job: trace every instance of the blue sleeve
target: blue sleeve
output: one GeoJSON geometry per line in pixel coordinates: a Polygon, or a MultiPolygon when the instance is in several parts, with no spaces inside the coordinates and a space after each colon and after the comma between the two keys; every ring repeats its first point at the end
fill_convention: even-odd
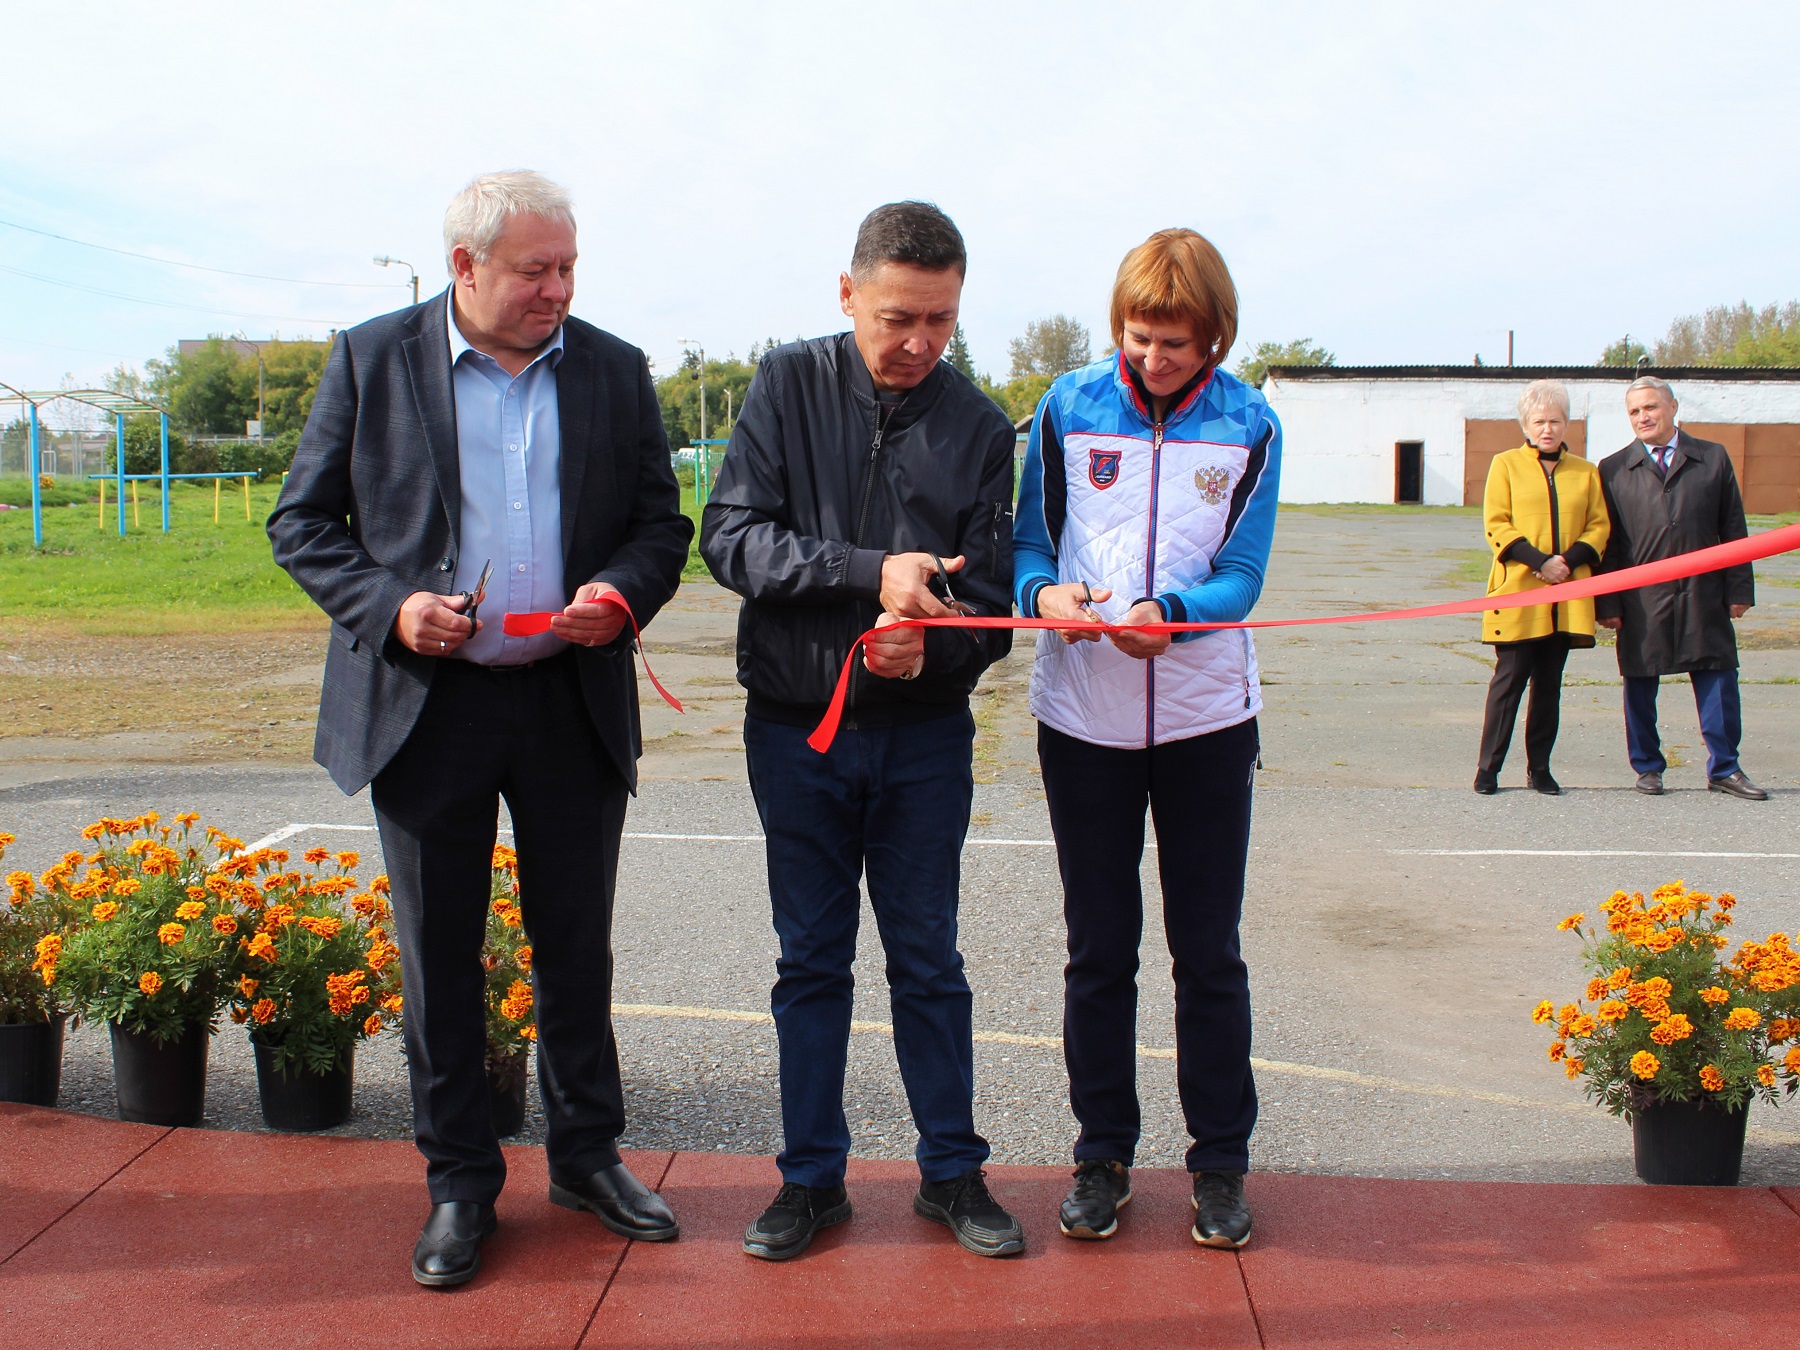
{"type": "Polygon", "coordinates": [[[1058,581],[1058,565],[1046,499],[1046,460],[1058,484],[1062,481],[1062,447],[1053,412],[1052,393],[1047,391],[1037,410],[1029,438],[1014,521],[1014,598],[1022,617],[1037,618],[1036,597],[1043,588],[1058,581]]]}
{"type": "MultiPolygon", "coordinates": [[[[1214,557],[1212,573],[1196,587],[1155,597],[1171,622],[1238,622],[1248,617],[1260,595],[1272,546],[1277,507],[1282,438],[1280,426],[1272,411],[1264,410],[1264,420],[1243,475],[1234,493],[1223,542],[1214,557]]],[[[1177,635],[1175,641],[1188,641],[1206,635],[1198,632],[1177,635]]]]}

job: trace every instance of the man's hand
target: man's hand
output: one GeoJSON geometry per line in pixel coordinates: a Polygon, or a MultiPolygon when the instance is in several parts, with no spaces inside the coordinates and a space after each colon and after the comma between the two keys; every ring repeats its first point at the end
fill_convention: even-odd
{"type": "MultiPolygon", "coordinates": [[[[1083,583],[1062,583],[1044,587],[1037,593],[1036,604],[1040,617],[1061,620],[1084,621],[1099,621],[1099,615],[1087,608],[1086,602],[1090,595],[1094,602],[1105,602],[1113,593],[1110,588],[1102,587],[1092,590],[1083,583]]],[[[1093,631],[1078,631],[1056,630],[1065,643],[1100,641],[1101,634],[1093,631]]]]}
{"type": "Polygon", "coordinates": [[[551,619],[551,633],[574,645],[588,647],[603,646],[615,640],[627,623],[627,614],[622,604],[600,604],[601,597],[621,594],[608,583],[590,582],[579,587],[573,600],[562,613],[551,619]]]}
{"type": "Polygon", "coordinates": [[[1746,604],[1733,604],[1729,607],[1730,617],[1734,620],[1741,619],[1748,611],[1753,606],[1746,604]]]}
{"type": "MultiPolygon", "coordinates": [[[[937,575],[932,554],[913,552],[889,555],[882,564],[879,602],[886,613],[903,618],[949,617],[955,613],[929,591],[928,585],[937,575]]],[[[943,559],[944,570],[949,574],[960,570],[965,561],[963,556],[943,559]]]]}
{"type": "Polygon", "coordinates": [[[393,625],[392,634],[409,650],[428,656],[444,656],[454,651],[484,626],[478,620],[473,622],[460,612],[466,606],[465,598],[460,594],[446,597],[430,592],[414,592],[404,601],[393,625]]]}
{"type": "MultiPolygon", "coordinates": [[[[1110,635],[1115,646],[1124,654],[1139,659],[1146,659],[1160,655],[1166,651],[1172,640],[1172,635],[1167,633],[1150,634],[1130,632],[1121,632],[1110,635]]],[[[1125,625],[1156,623],[1166,621],[1161,606],[1154,601],[1146,600],[1134,606],[1120,622],[1125,625]]]]}
{"type": "Polygon", "coordinates": [[[876,622],[876,631],[864,644],[864,664],[871,673],[883,678],[912,678],[923,668],[925,630],[914,627],[892,627],[899,621],[894,613],[884,612],[876,622]]]}
{"type": "Polygon", "coordinates": [[[1597,619],[1597,623],[1601,626],[1610,630],[1617,631],[1621,626],[1621,619],[1617,617],[1602,617],[1597,619]]]}
{"type": "Polygon", "coordinates": [[[1550,584],[1559,584],[1569,579],[1573,572],[1562,555],[1553,555],[1537,570],[1536,575],[1542,580],[1550,584]]]}

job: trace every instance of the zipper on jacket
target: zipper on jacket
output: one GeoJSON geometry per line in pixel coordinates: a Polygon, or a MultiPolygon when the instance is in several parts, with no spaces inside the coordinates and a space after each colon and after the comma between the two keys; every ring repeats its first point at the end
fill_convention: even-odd
{"type": "MultiPolygon", "coordinates": [[[[1154,592],[1160,468],[1160,455],[1166,426],[1162,420],[1153,421],[1152,459],[1146,563],[1146,594],[1154,592]]],[[[1155,709],[1155,657],[1145,659],[1146,679],[1146,749],[1154,745],[1155,709]]]]}
{"type": "MultiPolygon", "coordinates": [[[[1560,456],[1558,461],[1550,466],[1546,473],[1552,535],[1552,556],[1562,554],[1560,544],[1560,513],[1558,492],[1554,480],[1555,471],[1560,463],[1560,456]]],[[[1551,614],[1552,637],[1558,630],[1558,603],[1552,603],[1551,614]]]]}
{"type": "MultiPolygon", "coordinates": [[[[883,441],[886,427],[905,399],[892,405],[883,404],[877,394],[877,413],[875,430],[870,449],[864,489],[853,546],[861,549],[867,528],[883,441]]],[[[858,661],[852,665],[850,682],[846,700],[846,713],[853,712],[856,705],[862,666],[858,661]]],[[[851,715],[844,724],[850,729],[856,729],[855,719],[851,715]]]]}

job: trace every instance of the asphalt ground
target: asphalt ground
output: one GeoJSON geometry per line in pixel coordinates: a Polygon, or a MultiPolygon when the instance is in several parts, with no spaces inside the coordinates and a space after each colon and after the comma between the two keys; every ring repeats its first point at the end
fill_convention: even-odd
{"type": "MultiPolygon", "coordinates": [[[[1254,993],[1261,1118],[1251,1149],[1256,1169],[1402,1177],[1561,1181],[1630,1181],[1629,1128],[1590,1105],[1543,1055],[1547,1039],[1526,1015],[1539,998],[1570,999],[1583,983],[1576,941],[1553,925],[1611,893],[1675,880],[1739,895],[1738,931],[1748,938],[1800,923],[1800,558],[1759,564],[1759,604],[1744,623],[1745,769],[1775,795],[1759,805],[1705,792],[1704,756],[1686,684],[1667,682],[1662,723],[1672,763],[1666,797],[1636,795],[1624,756],[1618,675],[1607,647],[1573,655],[1554,769],[1569,791],[1554,800],[1522,790],[1522,745],[1492,799],[1469,792],[1490,656],[1468,618],[1261,633],[1266,708],[1243,933],[1254,993]]],[[[773,1154],[780,1146],[773,1029],[766,1017],[775,946],[737,728],[742,706],[731,677],[732,599],[715,588],[689,585],[647,634],[652,663],[691,708],[682,719],[646,699],[645,784],[627,822],[616,925],[618,1027],[635,1147],[773,1154]]],[[[964,881],[963,944],[976,1002],[978,1120],[1002,1163],[1060,1163],[1074,1138],[1060,1056],[1061,904],[1023,695],[1029,652],[1022,649],[989,676],[978,699],[977,795],[964,881]]],[[[0,827],[19,836],[7,864],[42,868],[97,815],[189,809],[249,840],[306,824],[292,842],[359,848],[372,872],[380,857],[366,795],[347,800],[311,765],[167,765],[131,758],[96,773],[92,758],[35,757],[15,743],[6,756],[0,827]]],[[[1479,593],[1480,523],[1471,512],[1284,511],[1260,617],[1362,612],[1479,593]]],[[[846,1105],[859,1156],[910,1158],[914,1140],[893,1056],[877,939],[865,922],[846,1105]]],[[[1147,913],[1140,1021],[1141,1164],[1179,1166],[1185,1142],[1174,1091],[1172,1010],[1152,850],[1144,868],[1147,913]]],[[[384,1041],[358,1056],[357,1113],[344,1133],[404,1138],[410,1129],[402,1060],[384,1041]]],[[[220,1128],[259,1129],[252,1066],[242,1032],[228,1024],[214,1043],[207,1123],[220,1128]]],[[[1745,1182],[1800,1184],[1800,1122],[1759,1106],[1753,1112],[1745,1182]]],[[[63,1105],[106,1115],[113,1109],[105,1034],[85,1027],[71,1036],[63,1105]]],[[[535,1103],[524,1141],[542,1138],[535,1103]]]]}

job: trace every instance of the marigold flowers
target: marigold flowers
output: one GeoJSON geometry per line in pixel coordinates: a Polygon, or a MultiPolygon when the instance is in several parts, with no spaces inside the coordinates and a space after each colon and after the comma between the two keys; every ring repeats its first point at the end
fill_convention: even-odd
{"type": "Polygon", "coordinates": [[[90,911],[92,918],[101,923],[111,921],[119,912],[121,907],[116,901],[100,901],[94,905],[90,911]]]}
{"type": "Polygon", "coordinates": [[[185,901],[175,909],[174,914],[176,919],[184,921],[191,921],[200,917],[204,914],[206,906],[202,902],[195,900],[185,901]]]}
{"type": "Polygon", "coordinates": [[[247,956],[269,962],[276,961],[277,954],[275,942],[269,934],[259,932],[251,937],[247,946],[247,956]]]}
{"type": "Polygon", "coordinates": [[[533,1005],[533,995],[530,985],[523,980],[515,980],[508,989],[507,995],[500,1005],[500,1012],[511,1021],[522,1021],[531,1010],[533,1005]]]}
{"type": "Polygon", "coordinates": [[[1530,1018],[1534,1023],[1543,1024],[1551,1022],[1555,1016],[1553,1003],[1549,1000],[1542,1000],[1534,1009],[1530,1018]]]}
{"type": "Polygon", "coordinates": [[[278,1011],[277,1006],[272,999],[264,997],[252,1004],[249,1010],[250,1017],[259,1025],[265,1025],[273,1019],[278,1011]]]}
{"type": "Polygon", "coordinates": [[[1704,1001],[1710,1004],[1723,1004],[1730,1000],[1730,993],[1726,990],[1715,985],[1699,990],[1699,997],[1704,1001]]]}
{"type": "Polygon", "coordinates": [[[238,926],[236,919],[229,915],[221,914],[214,916],[211,921],[211,925],[215,932],[225,936],[229,936],[236,933],[238,926]]]}
{"type": "Polygon", "coordinates": [[[298,920],[299,926],[304,930],[320,938],[329,939],[335,937],[342,927],[342,920],[327,916],[306,916],[298,920]]]}
{"type": "Polygon", "coordinates": [[[1757,1027],[1761,1022],[1761,1015],[1751,1008],[1739,1006],[1733,1008],[1724,1020],[1723,1026],[1731,1030],[1748,1030],[1757,1027]]]}
{"type": "Polygon", "coordinates": [[[1641,1080],[1652,1080],[1661,1068],[1661,1062],[1655,1055],[1647,1051],[1640,1051],[1633,1055],[1629,1063],[1630,1071],[1641,1080]]]}
{"type": "Polygon", "coordinates": [[[363,1026],[363,1032],[365,1036],[373,1037],[381,1032],[383,1028],[382,1018],[377,1014],[370,1014],[365,1020],[363,1026]]]}
{"type": "Polygon", "coordinates": [[[1650,1033],[1651,1040],[1657,1044],[1665,1047],[1692,1036],[1693,1028],[1689,1019],[1683,1014],[1675,1013],[1653,1027],[1650,1033]]]}
{"type": "Polygon", "coordinates": [[[159,926],[157,933],[159,942],[165,945],[175,945],[181,942],[186,936],[186,928],[182,923],[169,922],[159,926]]]}
{"type": "Polygon", "coordinates": [[[153,997],[159,992],[163,985],[163,977],[154,970],[142,973],[137,981],[139,990],[146,996],[153,997]]]}
{"type": "Polygon", "coordinates": [[[1699,1081],[1703,1089],[1708,1092],[1718,1092],[1723,1089],[1725,1082],[1724,1077],[1714,1065],[1708,1064],[1701,1068],[1698,1075],[1699,1081]]]}
{"type": "Polygon", "coordinates": [[[1577,913],[1568,916],[1557,924],[1558,931],[1567,931],[1578,928],[1585,920],[1585,914],[1577,913]]]}

